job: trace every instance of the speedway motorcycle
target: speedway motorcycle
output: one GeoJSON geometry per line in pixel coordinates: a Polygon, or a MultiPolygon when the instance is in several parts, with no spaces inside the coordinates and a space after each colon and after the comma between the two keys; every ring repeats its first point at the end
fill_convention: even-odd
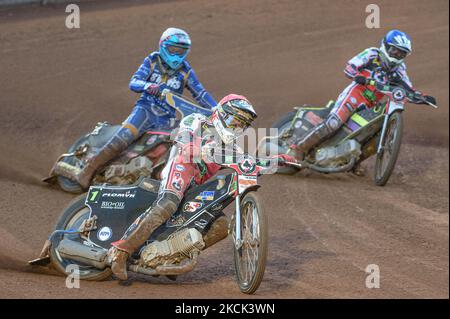
{"type": "MultiPolygon", "coordinates": [[[[234,201],[235,209],[228,229],[233,241],[234,261],[237,282],[242,293],[253,294],[258,288],[264,275],[268,244],[268,222],[256,193],[259,187],[257,179],[264,167],[251,156],[243,154],[228,156],[222,161],[223,169],[213,178],[203,185],[193,186],[188,190],[176,213],[165,223],[155,230],[147,241],[128,261],[127,271],[152,276],[165,275],[172,279],[176,276],[186,273],[194,269],[200,253],[205,246],[203,238],[208,229],[217,218],[224,215],[223,210],[234,201]]],[[[160,182],[148,177],[142,177],[136,184],[128,186],[91,186],[88,193],[81,195],[72,201],[62,213],[52,234],[46,244],[43,256],[29,263],[41,266],[51,264],[60,272],[69,276],[68,265],[78,265],[80,279],[89,280],[102,280],[111,277],[110,262],[106,256],[112,242],[119,240],[134,220],[156,199],[160,182]]]]}
{"type": "MultiPolygon", "coordinates": [[[[171,138],[171,131],[176,128],[183,117],[193,113],[199,113],[209,116],[213,111],[202,107],[185,97],[164,89],[159,98],[160,102],[176,110],[177,117],[172,122],[170,126],[159,130],[146,132],[117,157],[96,173],[91,183],[95,185],[106,183],[114,185],[127,185],[135,183],[140,176],[146,176],[158,179],[159,175],[167,160],[172,143],[171,138]]],[[[50,184],[58,184],[60,188],[67,192],[79,194],[84,191],[78,183],[69,178],[80,171],[87,160],[99,151],[120,128],[120,125],[112,125],[106,122],[99,122],[92,132],[82,136],[69,148],[68,152],[58,157],[49,174],[43,181],[50,184]]]]}
{"type": "MultiPolygon", "coordinates": [[[[388,181],[394,169],[399,153],[402,139],[403,121],[402,114],[408,101],[417,104],[426,104],[436,108],[438,107],[430,103],[421,95],[417,94],[405,85],[391,83],[383,84],[371,79],[369,83],[385,96],[375,107],[371,109],[365,107],[357,110],[335,135],[320,144],[309,151],[300,163],[289,163],[285,166],[279,168],[277,172],[283,174],[293,174],[302,169],[307,168],[322,173],[336,173],[352,171],[363,161],[372,156],[376,156],[375,166],[374,183],[379,186],[384,186],[388,181]]],[[[274,152],[291,154],[295,152],[289,146],[293,144],[308,132],[312,128],[324,121],[334,106],[335,102],[331,101],[324,107],[312,107],[308,106],[298,107],[293,111],[287,114],[272,126],[278,129],[279,135],[266,137],[260,144],[259,150],[263,152],[274,152]]]]}

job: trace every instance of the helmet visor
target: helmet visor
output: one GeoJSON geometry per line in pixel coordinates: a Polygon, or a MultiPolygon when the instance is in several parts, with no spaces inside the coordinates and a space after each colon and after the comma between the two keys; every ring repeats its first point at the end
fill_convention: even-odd
{"type": "Polygon", "coordinates": [[[239,129],[246,129],[248,126],[248,124],[243,120],[233,115],[229,114],[225,114],[222,118],[223,123],[225,127],[234,130],[239,131],[239,129]]]}
{"type": "Polygon", "coordinates": [[[187,53],[188,49],[183,47],[172,45],[167,45],[166,47],[169,54],[174,55],[183,56],[187,53]]]}
{"type": "Polygon", "coordinates": [[[407,51],[403,50],[391,45],[388,50],[387,53],[388,51],[389,56],[398,60],[402,60],[408,56],[409,54],[407,51]]]}

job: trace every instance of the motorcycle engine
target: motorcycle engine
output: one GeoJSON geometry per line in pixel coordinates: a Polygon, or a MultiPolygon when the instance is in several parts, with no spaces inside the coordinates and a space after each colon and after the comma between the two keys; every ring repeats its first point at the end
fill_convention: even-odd
{"type": "Polygon", "coordinates": [[[119,165],[112,165],[107,168],[104,174],[105,180],[106,183],[117,184],[127,184],[135,182],[140,176],[150,176],[152,169],[153,164],[151,160],[144,156],[140,156],[130,160],[127,164],[119,165]]]}
{"type": "Polygon", "coordinates": [[[155,268],[160,265],[175,264],[179,263],[190,255],[195,250],[199,251],[203,249],[205,245],[202,234],[194,228],[186,228],[172,234],[167,240],[161,241],[155,241],[144,247],[141,253],[140,263],[146,267],[155,268]]]}
{"type": "Polygon", "coordinates": [[[317,150],[315,157],[316,161],[316,165],[323,167],[336,167],[347,164],[351,159],[353,157],[359,157],[361,153],[361,145],[355,140],[349,140],[337,146],[327,147],[317,150]]]}

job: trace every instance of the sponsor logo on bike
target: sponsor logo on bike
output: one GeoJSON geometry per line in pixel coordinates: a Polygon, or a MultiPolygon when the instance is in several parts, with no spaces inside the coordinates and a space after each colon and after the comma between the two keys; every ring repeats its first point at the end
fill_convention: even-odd
{"type": "Polygon", "coordinates": [[[97,233],[97,238],[101,241],[105,241],[109,240],[112,236],[112,229],[108,227],[104,226],[106,227],[101,228],[97,233]]]}
{"type": "Polygon", "coordinates": [[[183,210],[186,212],[192,213],[196,211],[201,208],[203,204],[198,202],[194,202],[190,201],[191,202],[188,202],[184,205],[183,210]]]}
{"type": "Polygon", "coordinates": [[[257,177],[255,176],[239,176],[239,187],[240,185],[241,189],[244,189],[250,186],[256,185],[257,183],[257,177]]]}
{"type": "Polygon", "coordinates": [[[199,195],[195,197],[195,199],[205,201],[210,201],[214,200],[215,192],[213,191],[204,191],[199,194],[199,195]]]}
{"type": "Polygon", "coordinates": [[[125,202],[107,202],[103,201],[101,204],[101,208],[104,209],[122,210],[125,208],[125,202]]]}
{"type": "Polygon", "coordinates": [[[256,167],[256,163],[254,159],[250,157],[244,157],[240,159],[238,166],[242,173],[247,174],[251,174],[255,171],[256,167]]]}
{"type": "Polygon", "coordinates": [[[392,94],[395,101],[400,101],[404,100],[406,96],[405,91],[401,88],[397,88],[392,91],[392,94]]]}
{"type": "Polygon", "coordinates": [[[194,222],[194,224],[198,227],[202,229],[203,229],[208,225],[208,221],[204,219],[201,219],[194,222]]]}
{"type": "Polygon", "coordinates": [[[103,192],[102,197],[115,198],[135,198],[136,194],[136,191],[130,192],[132,191],[128,191],[124,193],[104,193],[103,192]]]}

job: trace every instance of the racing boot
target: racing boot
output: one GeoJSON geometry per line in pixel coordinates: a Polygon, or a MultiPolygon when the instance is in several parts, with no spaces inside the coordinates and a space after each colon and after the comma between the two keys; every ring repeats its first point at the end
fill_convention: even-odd
{"type": "Polygon", "coordinates": [[[126,263],[129,255],[126,251],[120,250],[113,246],[109,249],[107,257],[110,259],[111,263],[111,269],[112,271],[118,279],[123,280],[127,280],[128,277],[127,272],[127,263],[126,263]]]}
{"type": "Polygon", "coordinates": [[[85,189],[89,187],[91,180],[97,170],[111,160],[115,158],[119,155],[135,140],[135,136],[130,128],[126,126],[122,126],[119,130],[96,155],[89,159],[87,161],[83,169],[75,176],[75,180],[80,184],[83,189],[85,189]]]}
{"type": "Polygon", "coordinates": [[[216,243],[227,237],[228,233],[229,224],[228,220],[226,216],[220,216],[219,218],[215,220],[208,231],[203,238],[205,245],[204,249],[210,247],[216,243]]]}
{"type": "Polygon", "coordinates": [[[363,166],[362,165],[360,161],[359,163],[357,163],[351,171],[354,175],[361,177],[365,176],[367,175],[367,171],[365,167],[363,166]]]}
{"type": "Polygon", "coordinates": [[[330,114],[325,121],[318,125],[308,132],[305,136],[300,139],[296,141],[293,147],[297,152],[299,159],[302,160],[309,150],[335,133],[339,128],[342,124],[341,120],[335,114],[330,114]]]}
{"type": "Polygon", "coordinates": [[[126,262],[128,257],[135,251],[145,243],[153,232],[176,212],[180,201],[176,195],[167,192],[161,194],[155,203],[135,220],[125,233],[121,240],[112,243],[115,249],[110,249],[108,255],[111,259],[111,269],[116,276],[122,280],[127,280],[126,262]]]}

